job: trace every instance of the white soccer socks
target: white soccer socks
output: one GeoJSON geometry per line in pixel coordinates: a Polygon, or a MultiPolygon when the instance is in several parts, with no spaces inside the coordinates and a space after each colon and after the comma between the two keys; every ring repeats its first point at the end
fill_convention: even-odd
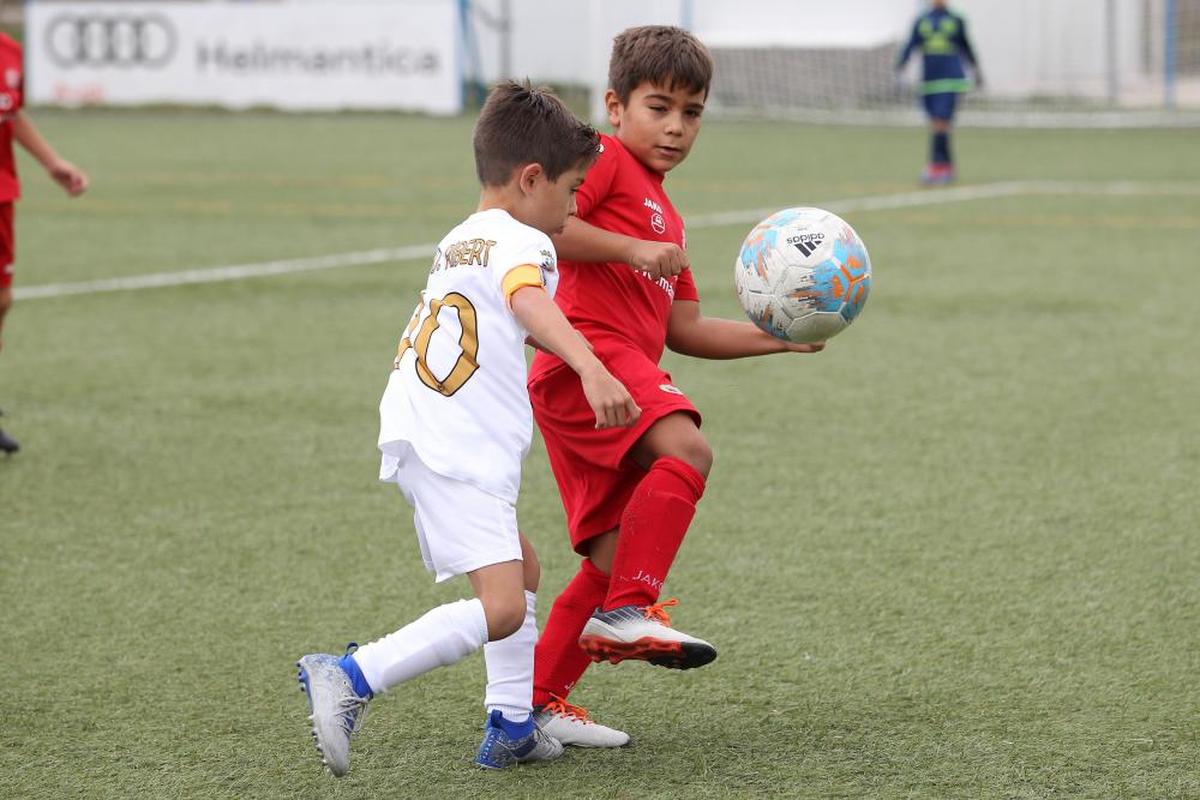
{"type": "Polygon", "coordinates": [[[493,710],[499,709],[506,719],[513,722],[522,722],[532,714],[532,690],[534,663],[534,647],[538,634],[535,615],[536,594],[525,590],[526,611],[523,624],[518,630],[506,638],[485,644],[484,651],[488,681],[485,698],[485,706],[489,714],[493,710]]]}
{"type": "Polygon", "coordinates": [[[487,623],[482,603],[476,599],[461,600],[434,608],[421,617],[393,633],[359,648],[352,656],[373,692],[382,692],[440,666],[448,666],[462,659],[487,643],[487,623]]]}

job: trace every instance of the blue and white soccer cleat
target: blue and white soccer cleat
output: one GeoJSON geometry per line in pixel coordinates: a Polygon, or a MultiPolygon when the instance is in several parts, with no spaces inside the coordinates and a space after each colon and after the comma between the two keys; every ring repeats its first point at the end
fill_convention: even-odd
{"type": "Polygon", "coordinates": [[[579,646],[595,661],[608,661],[614,664],[624,660],[643,660],[655,665],[676,669],[690,669],[708,664],[717,657],[717,651],[710,643],[672,628],[665,607],[677,605],[678,601],[673,598],[665,602],[646,606],[626,605],[607,611],[596,610],[586,623],[579,640],[579,646]]]}
{"type": "Polygon", "coordinates": [[[349,769],[349,749],[351,736],[359,730],[365,718],[368,698],[356,693],[350,677],[339,663],[339,657],[331,654],[310,654],[298,659],[300,689],[306,693],[309,704],[312,735],[323,763],[336,778],[346,775],[349,769]]]}
{"type": "Polygon", "coordinates": [[[542,731],[534,722],[532,716],[527,722],[515,725],[504,719],[500,710],[493,710],[489,715],[485,724],[485,735],[474,762],[484,769],[504,769],[519,763],[552,760],[562,756],[563,745],[542,731]],[[514,728],[519,732],[513,733],[514,728]]]}

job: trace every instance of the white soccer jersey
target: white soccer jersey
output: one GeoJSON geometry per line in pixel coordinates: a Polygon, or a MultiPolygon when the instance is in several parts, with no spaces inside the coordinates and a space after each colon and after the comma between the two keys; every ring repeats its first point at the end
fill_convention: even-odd
{"type": "Polygon", "coordinates": [[[396,480],[404,459],[414,452],[428,468],[444,476],[464,481],[514,504],[518,495],[521,463],[532,438],[532,415],[526,387],[525,330],[509,310],[510,295],[523,286],[543,286],[552,296],[558,281],[555,249],[546,234],[518,222],[500,208],[475,213],[451,231],[439,244],[421,301],[406,328],[394,369],[380,404],[381,480],[396,480]]]}

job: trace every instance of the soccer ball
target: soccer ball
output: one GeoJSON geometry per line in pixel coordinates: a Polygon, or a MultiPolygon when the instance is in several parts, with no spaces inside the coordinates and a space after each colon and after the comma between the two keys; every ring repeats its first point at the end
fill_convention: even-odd
{"type": "Polygon", "coordinates": [[[811,343],[827,340],[849,326],[860,313],[868,297],[872,276],[870,259],[865,246],[851,226],[835,214],[818,208],[799,207],[779,211],[759,223],[745,239],[734,267],[738,299],[749,318],[763,330],[778,338],[797,343],[811,343]]]}

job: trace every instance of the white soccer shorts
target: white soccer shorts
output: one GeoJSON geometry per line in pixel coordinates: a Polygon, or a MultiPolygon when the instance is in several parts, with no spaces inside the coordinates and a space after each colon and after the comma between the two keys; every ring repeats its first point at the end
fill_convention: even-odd
{"type": "Polygon", "coordinates": [[[471,484],[432,472],[411,449],[398,467],[394,480],[414,509],[414,523],[424,564],[438,582],[493,564],[522,560],[515,506],[471,484]]]}

